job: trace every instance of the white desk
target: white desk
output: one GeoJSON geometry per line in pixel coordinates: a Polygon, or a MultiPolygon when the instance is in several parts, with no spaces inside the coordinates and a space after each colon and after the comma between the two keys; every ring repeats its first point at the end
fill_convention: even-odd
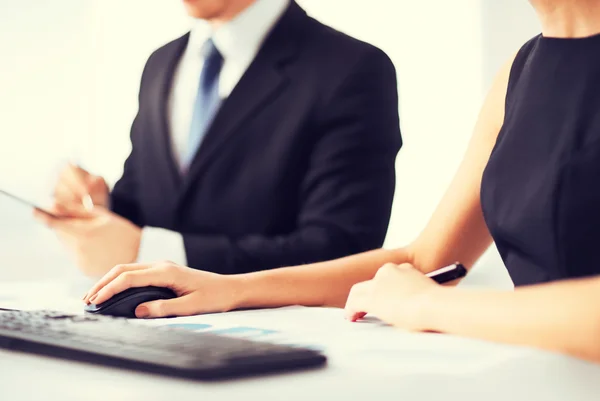
{"type": "MultiPolygon", "coordinates": [[[[465,400],[502,400],[597,401],[600,396],[600,366],[566,357],[530,349],[496,345],[488,343],[434,334],[410,334],[373,322],[353,324],[344,320],[340,310],[296,307],[267,311],[249,311],[156,321],[147,321],[142,324],[206,324],[216,328],[247,327],[269,330],[262,338],[275,341],[321,347],[329,359],[328,367],[319,370],[276,375],[217,383],[206,383],[182,380],[0,350],[0,400],[86,401],[139,400],[330,400],[465,400]]],[[[13,261],[4,259],[2,269],[28,270],[28,263],[42,263],[38,267],[43,277],[52,277],[57,270],[62,273],[53,281],[32,282],[0,281],[0,305],[7,306],[17,303],[22,306],[81,311],[82,305],[79,298],[85,290],[81,285],[72,285],[61,276],[73,277],[63,257],[51,244],[50,238],[39,232],[37,236],[47,242],[32,252],[30,241],[34,235],[23,227],[17,236],[13,226],[9,232],[0,230],[0,239],[12,238],[10,247],[3,243],[0,256],[13,255],[13,261]]]]}
{"type": "MultiPolygon", "coordinates": [[[[355,324],[343,320],[342,311],[334,309],[293,307],[264,311],[246,311],[193,317],[140,322],[151,325],[174,324],[206,324],[208,330],[235,328],[255,338],[322,348],[330,360],[324,369],[215,383],[202,383],[5,351],[0,351],[0,400],[141,400],[232,400],[238,398],[246,400],[437,400],[447,398],[465,400],[568,400],[597,401],[600,393],[600,366],[561,356],[530,349],[505,346],[442,335],[405,333],[374,321],[355,324]]],[[[46,307],[79,312],[83,305],[66,284],[38,283],[5,283],[0,286],[0,302],[7,306],[17,302],[28,308],[46,307]]]]}

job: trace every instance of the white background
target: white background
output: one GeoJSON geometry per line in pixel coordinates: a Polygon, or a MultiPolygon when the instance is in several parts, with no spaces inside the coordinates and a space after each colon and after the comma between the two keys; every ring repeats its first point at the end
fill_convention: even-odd
{"type": "MultiPolygon", "coordinates": [[[[190,23],[179,0],[0,0],[0,188],[8,188],[32,199],[43,201],[48,195],[57,169],[67,160],[75,160],[113,182],[120,176],[123,161],[129,151],[129,129],[137,108],[137,94],[141,72],[147,57],[154,49],[187,31],[190,23]]],[[[397,190],[386,247],[401,246],[414,238],[425,224],[455,171],[469,138],[482,100],[497,69],[524,42],[540,30],[527,0],[299,0],[300,4],[314,17],[331,26],[382,48],[396,64],[399,81],[401,128],[405,144],[397,160],[397,190]]],[[[0,200],[0,226],[11,236],[27,235],[17,228],[28,221],[25,213],[9,211],[7,200],[0,200]]],[[[7,252],[22,256],[23,263],[33,263],[30,249],[9,248],[10,239],[0,242],[0,257],[7,252]]]]}

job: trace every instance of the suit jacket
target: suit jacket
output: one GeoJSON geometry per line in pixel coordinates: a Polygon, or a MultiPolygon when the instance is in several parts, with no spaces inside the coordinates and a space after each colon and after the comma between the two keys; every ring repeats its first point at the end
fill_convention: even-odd
{"type": "Polygon", "coordinates": [[[182,233],[188,262],[191,267],[225,274],[240,273],[327,260],[381,247],[387,230],[395,187],[395,158],[401,146],[398,112],[397,83],[393,64],[381,50],[336,31],[309,17],[296,3],[292,2],[266,39],[253,62],[218,112],[185,176],[181,176],[172,153],[167,120],[167,103],[175,67],[187,44],[187,34],[152,53],[144,69],[139,96],[139,110],[131,130],[132,151],[125,163],[123,175],[111,192],[112,210],[141,226],[161,227],[182,233]]]}

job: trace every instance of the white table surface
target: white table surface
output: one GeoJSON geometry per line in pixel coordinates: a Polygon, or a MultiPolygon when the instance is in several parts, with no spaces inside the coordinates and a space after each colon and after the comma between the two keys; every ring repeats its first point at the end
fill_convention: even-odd
{"type": "MultiPolygon", "coordinates": [[[[565,356],[526,348],[507,346],[443,335],[407,333],[381,324],[375,320],[357,324],[345,321],[339,309],[291,307],[266,311],[245,311],[186,318],[142,322],[142,324],[209,324],[211,328],[248,327],[274,331],[257,339],[319,347],[330,360],[325,368],[309,371],[266,376],[215,383],[203,383],[0,350],[0,400],[141,400],[321,400],[487,400],[563,400],[600,400],[600,366],[565,356]]],[[[87,285],[70,265],[49,233],[31,225],[22,210],[11,214],[0,223],[0,306],[19,306],[25,308],[49,308],[80,312],[82,307],[79,299],[87,285]]],[[[504,271],[486,268],[476,271],[470,285],[482,285],[490,281],[500,286],[507,286],[504,271]]]]}

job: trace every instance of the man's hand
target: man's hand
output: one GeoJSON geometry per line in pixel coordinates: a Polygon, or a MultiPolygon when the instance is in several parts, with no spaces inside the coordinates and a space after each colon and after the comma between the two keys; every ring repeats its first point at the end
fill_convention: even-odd
{"type": "Polygon", "coordinates": [[[406,329],[414,331],[429,330],[424,321],[422,313],[430,299],[431,294],[443,288],[409,264],[398,265],[387,264],[380,268],[373,279],[354,285],[349,295],[345,309],[347,318],[353,321],[363,318],[367,313],[372,314],[387,323],[406,329]]]}
{"type": "Polygon", "coordinates": [[[104,274],[117,264],[122,263],[131,263],[135,261],[138,254],[141,238],[141,229],[125,219],[103,208],[95,208],[92,212],[85,210],[82,206],[76,207],[72,206],[66,211],[57,206],[54,211],[60,216],[68,215],[70,217],[54,218],[39,211],[35,211],[35,218],[55,231],[60,239],[65,245],[78,266],[86,275],[98,277],[104,274]]]}
{"type": "Polygon", "coordinates": [[[96,176],[75,165],[70,164],[62,170],[59,176],[54,192],[55,203],[67,212],[72,208],[80,206],[85,202],[85,198],[89,196],[94,205],[106,208],[108,207],[109,195],[108,186],[102,177],[96,176]]]}
{"type": "Polygon", "coordinates": [[[141,318],[157,318],[171,316],[183,316],[216,312],[223,312],[235,309],[242,290],[243,280],[234,275],[228,276],[196,270],[187,267],[179,266],[170,262],[161,262],[150,264],[133,264],[116,266],[91,288],[84,298],[84,302],[99,304],[104,302],[113,296],[129,288],[151,286],[171,288],[179,298],[149,302],[139,305],[136,310],[136,317],[141,318]]]}

